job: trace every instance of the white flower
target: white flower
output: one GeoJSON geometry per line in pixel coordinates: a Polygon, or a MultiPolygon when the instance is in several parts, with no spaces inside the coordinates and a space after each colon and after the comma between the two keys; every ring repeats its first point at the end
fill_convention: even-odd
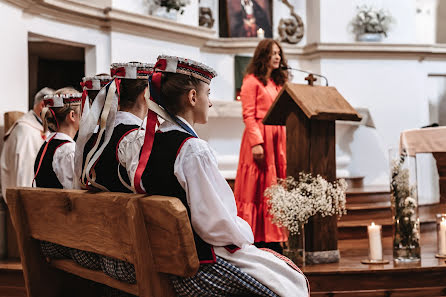
{"type": "Polygon", "coordinates": [[[279,179],[277,184],[271,186],[265,192],[265,196],[268,197],[269,212],[273,217],[272,222],[278,225],[285,227],[292,233],[298,233],[301,225],[307,223],[309,218],[317,214],[324,216],[329,216],[336,215],[341,216],[346,213],[346,201],[345,192],[348,184],[342,179],[336,182],[331,183],[325,180],[322,176],[318,175],[314,177],[310,174],[300,173],[297,181],[292,177],[287,177],[285,180],[279,179]]]}

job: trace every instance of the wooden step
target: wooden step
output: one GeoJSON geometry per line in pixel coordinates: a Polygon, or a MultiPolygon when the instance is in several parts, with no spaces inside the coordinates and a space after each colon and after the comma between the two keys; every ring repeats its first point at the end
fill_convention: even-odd
{"type": "Polygon", "coordinates": [[[366,187],[348,189],[346,195],[347,205],[368,203],[373,204],[371,203],[384,202],[390,202],[390,192],[388,186],[364,186],[366,187]]]}
{"type": "Polygon", "coordinates": [[[26,292],[25,285],[23,277],[22,266],[19,260],[0,260],[0,296],[21,297],[27,297],[26,292]]]}
{"type": "MultiPolygon", "coordinates": [[[[352,239],[367,238],[367,227],[372,222],[378,225],[382,225],[384,236],[391,236],[392,224],[392,220],[391,213],[389,208],[386,216],[382,216],[385,212],[379,209],[373,209],[368,212],[362,208],[360,213],[355,212],[349,216],[343,216],[338,222],[338,239],[352,239]]],[[[424,205],[419,207],[419,216],[421,225],[430,225],[435,226],[436,222],[436,213],[446,213],[446,204],[424,205]]]]}

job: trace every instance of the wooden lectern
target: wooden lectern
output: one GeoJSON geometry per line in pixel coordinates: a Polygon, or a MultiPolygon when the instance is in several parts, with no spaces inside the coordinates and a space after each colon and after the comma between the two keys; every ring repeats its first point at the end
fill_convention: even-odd
{"type": "MultiPolygon", "coordinates": [[[[309,80],[310,85],[286,83],[283,87],[264,119],[263,123],[267,125],[286,125],[287,176],[299,177],[299,172],[311,173],[315,175],[319,174],[329,181],[334,181],[336,177],[335,130],[335,120],[360,121],[360,116],[356,111],[342,96],[334,87],[316,86],[312,85],[312,80],[309,80]]],[[[310,264],[338,262],[340,257],[337,245],[337,218],[314,216],[305,226],[305,242],[306,262],[310,264]]]]}

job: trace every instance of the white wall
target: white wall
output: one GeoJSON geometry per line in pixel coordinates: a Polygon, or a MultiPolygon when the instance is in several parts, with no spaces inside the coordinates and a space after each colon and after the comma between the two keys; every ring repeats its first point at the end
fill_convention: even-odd
{"type": "MultiPolygon", "coordinates": [[[[153,1],[143,0],[112,0],[112,7],[118,9],[130,12],[148,15],[150,11],[151,5],[153,8],[153,1]]],[[[183,14],[177,13],[177,22],[184,24],[195,26],[198,26],[198,0],[190,0],[190,4],[184,7],[184,11],[183,14]]]]}
{"type": "Polygon", "coordinates": [[[27,49],[28,45],[26,28],[22,18],[22,14],[21,10],[3,2],[0,2],[0,32],[0,40],[2,40],[2,45],[0,48],[0,55],[2,57],[2,65],[3,71],[0,71],[0,87],[2,94],[0,108],[0,126],[3,126],[3,112],[15,110],[24,112],[28,110],[28,56],[27,49]]]}
{"type": "Polygon", "coordinates": [[[431,44],[436,42],[437,24],[437,16],[438,0],[416,0],[416,37],[417,43],[427,44],[431,44]]]}
{"type": "Polygon", "coordinates": [[[350,30],[350,23],[356,14],[356,7],[364,4],[371,5],[379,9],[383,8],[389,11],[396,21],[389,32],[388,37],[383,39],[383,43],[416,43],[416,38],[415,29],[416,23],[415,19],[416,9],[416,5],[415,0],[336,0],[320,0],[321,42],[343,43],[355,41],[355,37],[350,30]]]}
{"type": "Polygon", "coordinates": [[[426,123],[426,103],[423,96],[423,86],[424,80],[427,76],[421,62],[408,60],[352,59],[322,59],[321,64],[321,72],[327,76],[331,85],[335,86],[342,95],[354,106],[368,108],[375,123],[378,134],[382,137],[385,146],[393,146],[397,144],[399,139],[399,134],[402,130],[420,127],[426,123]]]}
{"type": "MultiPolygon", "coordinates": [[[[274,1],[273,6],[273,35],[274,39],[279,38],[278,27],[280,21],[283,17],[285,19],[292,18],[290,9],[281,1],[274,1]]],[[[306,5],[305,1],[297,0],[289,0],[289,3],[294,7],[294,11],[301,17],[304,24],[304,28],[305,30],[303,39],[297,44],[301,46],[306,45],[307,41],[307,30],[306,26],[307,22],[306,5]]]]}

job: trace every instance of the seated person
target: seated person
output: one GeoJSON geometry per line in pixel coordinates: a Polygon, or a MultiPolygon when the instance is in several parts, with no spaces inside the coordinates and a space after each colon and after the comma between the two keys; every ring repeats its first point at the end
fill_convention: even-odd
{"type": "MultiPolygon", "coordinates": [[[[42,111],[42,116],[45,133],[48,129],[53,131],[41,147],[36,158],[34,166],[35,177],[33,182],[33,186],[48,188],[72,189],[74,178],[74,165],[75,143],[73,139],[79,128],[79,123],[81,115],[80,106],[81,108],[82,94],[71,88],[64,88],[56,91],[55,95],[46,95],[44,101],[44,108],[42,111]]],[[[41,242],[42,251],[45,256],[52,258],[70,258],[78,256],[79,251],[48,242],[41,242]]],[[[97,269],[99,263],[96,258],[97,269]]],[[[96,260],[93,257],[92,261],[96,260]]]]}
{"type": "Polygon", "coordinates": [[[204,65],[191,60],[168,56],[159,56],[154,71],[149,79],[151,99],[163,107],[168,114],[163,122],[155,134],[157,115],[152,109],[148,112],[145,140],[136,172],[134,184],[137,191],[143,193],[178,197],[182,202],[188,211],[194,235],[197,252],[201,264],[199,271],[194,277],[186,278],[172,276],[172,281],[178,296],[226,296],[230,295],[243,296],[309,296],[309,288],[306,278],[294,263],[282,256],[271,252],[259,249],[253,245],[253,234],[249,224],[238,216],[234,196],[227,182],[219,172],[216,159],[208,143],[200,139],[193,128],[195,124],[205,124],[208,119],[208,110],[212,106],[209,97],[211,79],[216,75],[215,71],[204,65]]]}
{"type": "Polygon", "coordinates": [[[85,121],[86,125],[81,128],[77,145],[77,156],[82,159],[81,182],[84,188],[94,188],[98,190],[129,193],[134,192],[132,184],[133,174],[136,168],[129,168],[130,164],[134,164],[133,159],[138,159],[138,155],[144,139],[144,133],[139,131],[147,112],[147,107],[144,95],[147,88],[147,76],[154,65],[133,62],[127,63],[112,64],[111,70],[114,80],[98,94],[85,121]],[[105,111],[108,105],[110,111],[105,111]],[[105,119],[101,124],[101,117],[105,119]],[[115,93],[109,96],[110,91],[115,93]],[[99,127],[96,126],[99,121],[99,127]]]}

